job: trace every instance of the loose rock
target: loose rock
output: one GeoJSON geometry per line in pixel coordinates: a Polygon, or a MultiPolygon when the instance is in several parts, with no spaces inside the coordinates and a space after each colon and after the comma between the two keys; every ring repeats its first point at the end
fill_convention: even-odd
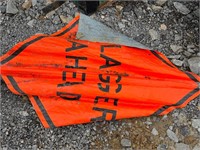
{"type": "Polygon", "coordinates": [[[173,45],[170,45],[170,49],[171,48],[173,52],[178,53],[182,51],[183,51],[182,48],[182,46],[175,45],[171,44],[173,45]]]}
{"type": "Polygon", "coordinates": [[[34,6],[38,3],[37,0],[32,0],[32,6],[34,6]]]}
{"type": "Polygon", "coordinates": [[[156,4],[160,6],[164,4],[164,2],[165,4],[167,0],[156,0],[156,4]]]}
{"type": "Polygon", "coordinates": [[[169,57],[167,58],[174,59],[178,59],[182,56],[180,55],[170,55],[166,57],[169,57]]]}
{"type": "Polygon", "coordinates": [[[200,9],[196,9],[193,13],[198,17],[199,17],[200,11],[200,9]]]}
{"type": "Polygon", "coordinates": [[[61,18],[62,23],[69,23],[73,18],[70,16],[67,17],[63,15],[60,15],[60,20],[61,18]]]}
{"type": "Polygon", "coordinates": [[[154,128],[153,128],[151,133],[154,135],[158,135],[158,131],[154,128]]]}
{"type": "Polygon", "coordinates": [[[32,5],[32,1],[31,0],[27,0],[22,4],[22,8],[25,9],[29,9],[32,5]]]}
{"type": "Polygon", "coordinates": [[[56,0],[46,0],[46,5],[48,5],[54,2],[56,0]]]}
{"type": "Polygon", "coordinates": [[[164,144],[160,144],[159,146],[158,144],[157,150],[167,150],[167,146],[164,144]]]}
{"type": "Polygon", "coordinates": [[[175,59],[172,59],[172,63],[176,65],[176,66],[180,66],[179,67],[183,65],[183,61],[175,59]]]}
{"type": "Polygon", "coordinates": [[[174,6],[177,10],[178,11],[183,14],[185,15],[190,13],[190,11],[186,6],[181,3],[177,2],[172,3],[174,4],[174,6]]]}
{"type": "Polygon", "coordinates": [[[190,149],[189,145],[182,143],[176,143],[175,148],[176,146],[176,150],[190,150],[190,149]]]}
{"type": "Polygon", "coordinates": [[[153,29],[150,29],[149,32],[150,35],[152,40],[154,41],[154,40],[158,39],[158,32],[153,29]]]}
{"type": "Polygon", "coordinates": [[[6,6],[0,6],[0,12],[4,14],[5,12],[6,14],[6,6]]]}
{"type": "Polygon", "coordinates": [[[169,129],[167,131],[167,136],[172,140],[177,143],[179,141],[175,133],[169,129]]]}
{"type": "Polygon", "coordinates": [[[192,54],[190,52],[186,51],[184,51],[184,55],[189,58],[192,54]]]}
{"type": "Polygon", "coordinates": [[[162,7],[160,6],[152,5],[151,7],[154,11],[158,11],[162,9],[162,7]]]}
{"type": "Polygon", "coordinates": [[[200,119],[192,119],[192,126],[197,129],[198,128],[200,128],[200,119]]]}
{"type": "Polygon", "coordinates": [[[119,22],[118,25],[120,29],[126,28],[125,27],[125,25],[123,23],[119,22]]]}
{"type": "Polygon", "coordinates": [[[8,0],[6,9],[6,13],[12,14],[16,14],[18,11],[17,7],[16,6],[16,1],[14,0],[8,0]]]}
{"type": "Polygon", "coordinates": [[[25,117],[27,117],[29,114],[25,111],[20,111],[19,114],[25,117]]]}
{"type": "Polygon", "coordinates": [[[200,148],[200,143],[199,143],[195,145],[193,149],[194,150],[199,150],[200,148]]]}
{"type": "Polygon", "coordinates": [[[57,16],[55,16],[53,20],[53,21],[55,24],[59,24],[60,22],[60,18],[57,16]]]}
{"type": "Polygon", "coordinates": [[[120,5],[116,5],[116,9],[121,12],[123,8],[124,7],[120,5]]]}
{"type": "Polygon", "coordinates": [[[193,57],[188,60],[189,66],[191,71],[197,74],[200,74],[200,57],[193,57]]]}
{"type": "Polygon", "coordinates": [[[182,38],[180,35],[176,34],[175,35],[175,41],[181,40],[182,38]]]}
{"type": "Polygon", "coordinates": [[[193,45],[188,45],[187,47],[187,51],[193,53],[195,52],[195,46],[193,45]]]}
{"type": "Polygon", "coordinates": [[[30,20],[27,24],[31,27],[33,27],[35,20],[33,19],[34,20],[30,20]]]}
{"type": "Polygon", "coordinates": [[[55,13],[55,11],[50,11],[50,12],[46,14],[46,18],[51,18],[55,13]]]}
{"type": "Polygon", "coordinates": [[[121,141],[121,145],[124,147],[131,147],[131,141],[127,139],[122,139],[121,141]]]}
{"type": "Polygon", "coordinates": [[[160,30],[166,30],[167,28],[168,27],[164,24],[161,24],[160,26],[160,30]]]}
{"type": "Polygon", "coordinates": [[[189,135],[190,132],[188,127],[186,126],[181,126],[180,129],[180,133],[184,136],[189,135]]]}

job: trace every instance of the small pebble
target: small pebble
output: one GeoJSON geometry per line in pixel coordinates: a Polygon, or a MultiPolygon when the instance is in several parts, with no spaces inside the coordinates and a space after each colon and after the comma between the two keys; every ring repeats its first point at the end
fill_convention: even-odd
{"type": "Polygon", "coordinates": [[[167,131],[167,136],[173,141],[177,143],[179,141],[178,138],[174,132],[169,129],[167,131]]]}
{"type": "Polygon", "coordinates": [[[122,139],[121,141],[121,145],[124,147],[131,147],[131,141],[128,139],[122,139]]]}
{"type": "Polygon", "coordinates": [[[172,63],[176,65],[176,66],[180,66],[179,67],[183,65],[183,61],[176,59],[172,59],[172,63]]]}
{"type": "Polygon", "coordinates": [[[167,28],[168,27],[164,24],[161,24],[160,26],[160,30],[166,30],[167,28]]]}
{"type": "Polygon", "coordinates": [[[175,146],[176,150],[190,150],[190,149],[189,145],[182,143],[176,143],[175,146]]]}
{"type": "Polygon", "coordinates": [[[158,131],[154,128],[153,128],[151,133],[154,135],[158,135],[158,131]]]}
{"type": "Polygon", "coordinates": [[[190,13],[190,11],[186,6],[179,2],[174,2],[174,4],[173,2],[174,6],[177,10],[178,11],[181,13],[185,15],[190,13]]]}
{"type": "Polygon", "coordinates": [[[152,29],[149,30],[149,35],[150,35],[152,40],[154,41],[154,40],[158,39],[158,32],[156,30],[152,29]]]}
{"type": "Polygon", "coordinates": [[[182,51],[183,51],[182,46],[176,45],[171,44],[170,47],[171,48],[173,52],[178,53],[182,51]]]}
{"type": "Polygon", "coordinates": [[[32,1],[30,0],[24,0],[26,1],[22,4],[22,8],[25,9],[29,9],[32,5],[32,1]]]}

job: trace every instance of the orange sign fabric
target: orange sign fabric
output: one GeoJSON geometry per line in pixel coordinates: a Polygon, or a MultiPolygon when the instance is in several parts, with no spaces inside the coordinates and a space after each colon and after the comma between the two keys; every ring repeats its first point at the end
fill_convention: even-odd
{"type": "Polygon", "coordinates": [[[119,45],[79,40],[75,39],[78,28],[79,15],[65,27],[59,31],[51,35],[45,35],[39,34],[17,44],[9,51],[5,55],[1,56],[1,75],[10,90],[16,94],[28,96],[42,123],[46,128],[53,127],[107,120],[155,115],[163,115],[168,113],[174,109],[183,107],[189,102],[200,94],[198,84],[200,77],[193,73],[181,71],[177,68],[160,52],[119,45]]]}

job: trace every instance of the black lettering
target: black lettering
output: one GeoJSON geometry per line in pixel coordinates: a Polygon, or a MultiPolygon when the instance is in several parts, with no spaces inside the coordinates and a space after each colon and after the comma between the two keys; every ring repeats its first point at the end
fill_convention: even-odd
{"type": "Polygon", "coordinates": [[[62,76],[62,80],[65,81],[66,81],[66,71],[63,71],[62,76]]]}
{"type": "Polygon", "coordinates": [[[76,74],[77,76],[76,72],[73,72],[73,76],[71,77],[76,78],[76,74]]]}
{"type": "Polygon", "coordinates": [[[95,104],[97,104],[101,98],[102,100],[103,98],[104,102],[108,102],[109,100],[113,100],[114,101],[114,105],[117,106],[118,104],[118,99],[116,98],[112,98],[106,97],[96,96],[96,97],[94,101],[95,104]]]}
{"type": "Polygon", "coordinates": [[[118,88],[114,91],[117,93],[121,91],[122,87],[122,85],[120,84],[118,84],[118,88]]]}
{"type": "Polygon", "coordinates": [[[102,74],[99,74],[99,78],[102,82],[106,83],[110,83],[110,76],[106,76],[106,79],[104,79],[102,74]]]}
{"type": "MultiPolygon", "coordinates": [[[[63,70],[62,77],[63,81],[66,81],[67,77],[66,78],[67,73],[65,70],[64,72],[63,70]]],[[[82,73],[82,77],[81,80],[84,81],[85,81],[86,75],[86,73],[82,73]]],[[[72,78],[76,78],[77,76],[77,72],[72,72],[72,73],[72,78]]],[[[68,72],[68,73],[71,73],[71,72],[68,72]]]]}
{"type": "Polygon", "coordinates": [[[59,87],[72,86],[72,85],[83,84],[83,82],[64,82],[66,83],[58,84],[57,87],[59,87]]]}
{"type": "Polygon", "coordinates": [[[121,46],[119,45],[102,45],[101,47],[101,51],[103,54],[104,50],[105,47],[110,48],[121,48],[121,46]]]}
{"type": "Polygon", "coordinates": [[[81,98],[81,94],[77,94],[62,92],[57,92],[57,96],[58,96],[66,100],[79,100],[81,98]]]}
{"type": "Polygon", "coordinates": [[[119,75],[118,76],[117,80],[116,78],[116,83],[119,83],[120,82],[122,77],[119,75]]]}
{"type": "Polygon", "coordinates": [[[109,92],[110,86],[108,85],[105,86],[107,87],[102,87],[102,84],[100,83],[98,83],[98,87],[101,91],[105,92],[109,92]]]}
{"type": "Polygon", "coordinates": [[[78,65],[80,59],[81,60],[87,60],[87,57],[83,57],[71,56],[66,56],[66,58],[71,59],[75,59],[75,66],[70,66],[66,65],[65,68],[70,68],[83,69],[87,69],[87,67],[81,66],[78,65]]]}
{"type": "Polygon", "coordinates": [[[66,52],[67,52],[79,49],[84,48],[89,46],[79,43],[70,41],[68,41],[72,43],[72,47],[68,48],[66,48],[66,52]]]}
{"type": "Polygon", "coordinates": [[[93,110],[99,111],[103,112],[101,117],[93,118],[91,118],[91,121],[105,121],[106,119],[106,114],[108,113],[112,114],[112,116],[111,120],[114,121],[116,119],[116,115],[117,111],[115,110],[104,109],[104,108],[93,107],[93,110]]]}
{"type": "Polygon", "coordinates": [[[106,64],[101,66],[100,65],[100,69],[106,68],[114,66],[121,65],[121,62],[118,61],[103,54],[99,54],[101,55],[99,56],[105,59],[106,59],[106,64]],[[110,63],[111,62],[113,63],[110,63]]]}
{"type": "Polygon", "coordinates": [[[86,77],[86,73],[82,73],[82,81],[85,81],[86,77]]]}

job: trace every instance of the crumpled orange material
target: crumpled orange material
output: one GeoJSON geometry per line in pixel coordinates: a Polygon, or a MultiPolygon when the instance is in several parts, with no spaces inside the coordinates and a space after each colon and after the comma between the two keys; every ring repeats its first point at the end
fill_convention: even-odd
{"type": "Polygon", "coordinates": [[[79,40],[75,38],[79,23],[79,15],[65,27],[59,31],[51,35],[38,34],[31,37],[24,41],[17,44],[9,51],[5,55],[1,56],[1,75],[10,90],[16,94],[28,96],[34,108],[42,123],[46,128],[99,121],[155,115],[164,115],[176,108],[182,108],[189,102],[200,94],[198,84],[200,77],[193,73],[189,72],[184,72],[175,67],[164,55],[159,52],[120,45],[79,40]]]}

